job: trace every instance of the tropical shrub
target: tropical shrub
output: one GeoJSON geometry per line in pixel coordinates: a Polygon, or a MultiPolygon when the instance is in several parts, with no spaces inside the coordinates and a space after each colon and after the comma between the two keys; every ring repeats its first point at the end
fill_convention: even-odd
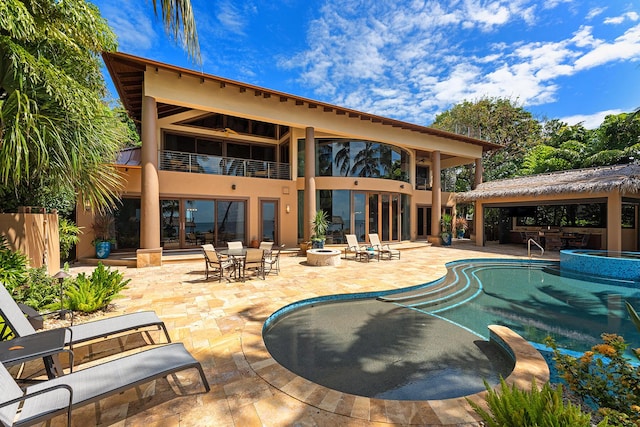
{"type": "Polygon", "coordinates": [[[60,216],[59,221],[59,230],[60,252],[60,256],[62,260],[66,260],[69,256],[72,247],[79,242],[79,235],[81,232],[81,228],[77,226],[74,222],[60,216]]]}
{"type": "Polygon", "coordinates": [[[117,270],[112,270],[101,263],[96,268],[89,277],[84,273],[79,274],[66,290],[66,303],[71,310],[80,311],[89,313],[104,309],[110,304],[112,300],[118,296],[120,291],[125,289],[131,279],[125,279],[122,273],[117,270]]]}
{"type": "Polygon", "coordinates": [[[23,285],[15,288],[13,295],[16,301],[21,302],[39,311],[43,310],[48,311],[60,308],[60,286],[58,282],[48,274],[46,267],[40,267],[38,268],[29,268],[27,271],[27,280],[23,285]]]}
{"type": "MultiPolygon", "coordinates": [[[[514,385],[510,386],[501,378],[501,388],[500,392],[493,390],[485,380],[485,385],[488,392],[486,400],[488,407],[488,411],[482,408],[476,403],[467,399],[468,402],[481,417],[487,427],[528,427],[557,426],[588,427],[592,426],[590,414],[583,413],[579,407],[569,402],[565,403],[563,399],[562,385],[554,390],[547,382],[540,390],[534,380],[529,391],[519,389],[514,385]]],[[[608,426],[607,420],[605,419],[599,423],[598,427],[608,426]]]]}
{"type": "Polygon", "coordinates": [[[628,345],[620,335],[604,333],[602,337],[603,342],[594,346],[578,358],[572,356],[559,351],[554,341],[549,337],[545,343],[553,349],[553,357],[560,375],[574,393],[588,403],[595,405],[600,413],[608,416],[612,423],[619,426],[635,426],[640,425],[640,366],[634,366],[623,356],[628,345]]]}
{"type": "Polygon", "coordinates": [[[27,274],[27,257],[22,253],[11,250],[8,245],[4,236],[0,236],[0,283],[3,283],[7,290],[11,293],[26,280],[27,274]]]}

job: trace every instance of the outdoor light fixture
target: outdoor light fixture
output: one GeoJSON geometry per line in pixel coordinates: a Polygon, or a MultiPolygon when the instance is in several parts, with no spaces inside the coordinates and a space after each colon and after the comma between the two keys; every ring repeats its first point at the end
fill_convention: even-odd
{"type": "Polygon", "coordinates": [[[354,186],[355,184],[357,187],[358,183],[358,180],[355,180],[354,182],[354,186]]]}
{"type": "Polygon", "coordinates": [[[404,184],[401,184],[400,187],[402,189],[405,187],[404,184]]]}
{"type": "Polygon", "coordinates": [[[232,190],[235,190],[236,188],[236,184],[232,184],[231,187],[232,190]]]}
{"type": "Polygon", "coordinates": [[[66,317],[66,311],[63,307],[63,283],[65,278],[70,277],[70,274],[69,274],[63,270],[61,270],[53,276],[53,278],[57,279],[59,283],[60,287],[60,305],[59,318],[61,319],[65,319],[66,317]]]}
{"type": "Polygon", "coordinates": [[[290,213],[290,206],[288,203],[286,206],[286,213],[290,213]]]}

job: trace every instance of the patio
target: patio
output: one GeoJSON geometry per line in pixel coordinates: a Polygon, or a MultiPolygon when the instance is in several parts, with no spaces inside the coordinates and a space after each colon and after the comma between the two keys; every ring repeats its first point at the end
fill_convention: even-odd
{"type": "MultiPolygon", "coordinates": [[[[429,413],[410,413],[409,406],[392,401],[371,405],[366,401],[318,387],[305,390],[300,378],[282,369],[273,371],[280,374],[266,382],[254,369],[262,363],[255,334],[269,315],[279,308],[292,302],[322,295],[398,288],[430,281],[445,275],[445,263],[456,259],[499,257],[527,257],[526,248],[520,245],[491,245],[481,248],[468,241],[456,241],[452,247],[432,247],[403,250],[402,259],[375,263],[361,263],[348,260],[335,267],[317,268],[306,265],[306,257],[282,256],[280,275],[269,275],[266,280],[250,280],[244,283],[204,281],[204,262],[200,260],[165,264],[161,267],[130,269],[121,267],[131,282],[122,299],[117,299],[115,309],[110,315],[153,309],[164,320],[174,341],[181,341],[202,365],[213,390],[206,394],[197,393],[198,378],[181,379],[180,383],[186,386],[186,396],[178,396],[170,387],[174,380],[159,380],[141,390],[135,389],[74,411],[73,425],[218,426],[312,426],[373,426],[392,425],[380,420],[399,419],[399,425],[418,422],[422,425],[477,425],[464,407],[447,405],[447,401],[433,401],[429,413]],[[319,405],[310,405],[290,396],[304,394],[311,397],[316,393],[319,405]],[[398,269],[402,270],[402,281],[398,280],[398,269]],[[287,394],[287,389],[296,389],[294,393],[287,394]]],[[[89,270],[94,267],[79,266],[72,268],[72,273],[89,270]]],[[[59,416],[52,425],[63,425],[67,420],[59,416]]],[[[557,259],[558,252],[544,255],[546,259],[557,259]]],[[[273,362],[264,361],[264,367],[273,362]]]]}

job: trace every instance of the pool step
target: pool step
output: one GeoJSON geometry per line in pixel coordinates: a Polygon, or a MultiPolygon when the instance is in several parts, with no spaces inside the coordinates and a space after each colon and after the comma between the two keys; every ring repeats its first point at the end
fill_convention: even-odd
{"type": "Polygon", "coordinates": [[[443,279],[433,284],[416,290],[378,297],[378,300],[397,304],[409,308],[414,308],[423,311],[441,311],[447,307],[454,306],[472,299],[480,293],[481,286],[477,279],[466,272],[471,269],[469,265],[462,265],[451,268],[443,279]]]}

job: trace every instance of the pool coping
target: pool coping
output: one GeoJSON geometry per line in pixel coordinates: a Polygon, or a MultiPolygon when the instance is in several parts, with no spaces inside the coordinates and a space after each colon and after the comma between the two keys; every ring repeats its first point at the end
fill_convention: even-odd
{"type": "MultiPolygon", "coordinates": [[[[463,397],[440,400],[408,401],[387,400],[364,397],[341,392],[325,387],[299,376],[285,368],[272,358],[265,345],[262,335],[263,326],[262,322],[252,321],[247,323],[241,334],[241,344],[243,354],[253,372],[273,387],[295,399],[322,410],[356,419],[367,421],[407,425],[442,425],[479,426],[480,418],[467,402],[467,398],[485,408],[486,391],[463,397]]],[[[548,365],[540,352],[518,334],[507,327],[498,325],[489,325],[490,339],[503,346],[514,358],[514,367],[509,376],[505,379],[506,383],[526,390],[530,389],[533,378],[539,386],[549,381],[550,375],[548,365]]]]}

